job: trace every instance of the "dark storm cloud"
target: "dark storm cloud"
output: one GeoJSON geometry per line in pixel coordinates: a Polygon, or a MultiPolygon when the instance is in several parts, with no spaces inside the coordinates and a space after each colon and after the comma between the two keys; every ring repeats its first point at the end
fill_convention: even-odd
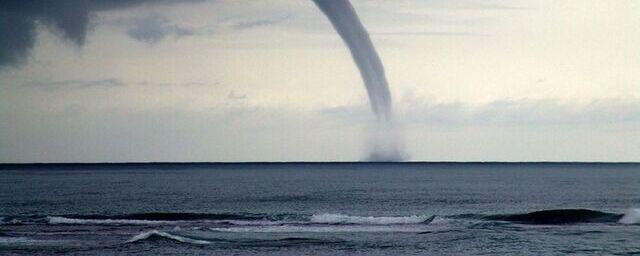
{"type": "Polygon", "coordinates": [[[0,42],[0,68],[5,65],[16,64],[21,64],[26,57],[28,50],[33,47],[35,36],[35,28],[33,22],[18,15],[14,15],[8,14],[0,8],[0,32],[3,38],[0,42]]]}
{"type": "MultiPolygon", "coordinates": [[[[2,0],[0,4],[0,34],[4,37],[0,41],[0,68],[11,65],[17,65],[23,63],[35,41],[35,28],[37,23],[45,25],[63,37],[78,45],[82,45],[85,41],[91,15],[96,12],[132,7],[147,3],[151,4],[185,2],[178,0],[71,0],[50,1],[29,0],[2,0]]],[[[186,31],[176,31],[180,34],[189,33],[186,31]]]]}

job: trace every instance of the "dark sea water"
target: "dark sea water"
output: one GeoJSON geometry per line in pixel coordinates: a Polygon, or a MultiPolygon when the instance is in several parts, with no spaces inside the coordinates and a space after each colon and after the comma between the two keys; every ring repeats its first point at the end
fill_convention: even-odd
{"type": "Polygon", "coordinates": [[[0,165],[0,255],[40,255],[61,254],[84,255],[117,255],[126,254],[149,255],[200,254],[229,255],[604,255],[640,255],[640,164],[530,163],[398,163],[394,164],[354,163],[292,163],[288,164],[136,164],[88,165],[0,165]]]}

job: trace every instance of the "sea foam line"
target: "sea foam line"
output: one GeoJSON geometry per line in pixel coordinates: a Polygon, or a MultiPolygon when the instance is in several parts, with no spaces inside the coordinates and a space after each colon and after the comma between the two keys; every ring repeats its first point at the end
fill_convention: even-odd
{"type": "Polygon", "coordinates": [[[78,219],[62,217],[56,217],[48,216],[47,219],[49,224],[80,224],[80,225],[84,224],[105,225],[156,225],[172,223],[174,222],[164,221],[140,220],[118,219],[78,219]]]}
{"type": "Polygon", "coordinates": [[[293,225],[271,226],[243,226],[235,227],[213,228],[209,228],[206,230],[217,232],[253,233],[368,233],[391,232],[404,232],[413,233],[422,232],[430,230],[429,226],[423,225],[403,225],[342,225],[320,226],[299,226],[293,225]]]}

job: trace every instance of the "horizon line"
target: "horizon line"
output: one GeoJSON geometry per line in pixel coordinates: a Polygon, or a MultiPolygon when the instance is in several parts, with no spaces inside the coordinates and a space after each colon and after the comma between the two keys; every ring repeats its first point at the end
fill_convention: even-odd
{"type": "Polygon", "coordinates": [[[5,162],[0,162],[0,165],[59,165],[63,164],[72,165],[114,165],[137,164],[640,164],[640,161],[146,161],[136,161],[110,162],[105,162],[5,162]]]}

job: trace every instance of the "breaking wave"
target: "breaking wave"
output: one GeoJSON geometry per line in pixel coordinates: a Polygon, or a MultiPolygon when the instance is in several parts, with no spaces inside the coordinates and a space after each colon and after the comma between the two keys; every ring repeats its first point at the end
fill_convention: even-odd
{"type": "Polygon", "coordinates": [[[319,214],[311,216],[310,222],[314,223],[335,224],[372,224],[377,225],[400,224],[427,224],[433,220],[435,216],[419,215],[395,217],[376,217],[370,216],[366,217],[362,216],[353,216],[338,214],[319,214]]]}
{"type": "Polygon", "coordinates": [[[45,219],[48,224],[63,224],[86,225],[155,225],[176,224],[181,222],[194,221],[199,221],[212,222],[220,224],[235,225],[277,225],[282,224],[287,220],[295,221],[295,216],[290,214],[277,214],[273,215],[261,214],[225,214],[181,213],[135,213],[137,214],[117,215],[75,215],[53,216],[47,216],[45,219]]]}
{"type": "Polygon", "coordinates": [[[265,214],[204,214],[182,213],[144,213],[140,214],[120,215],[107,216],[103,215],[81,215],[47,216],[45,219],[48,224],[103,225],[154,225],[177,224],[181,222],[192,221],[200,221],[222,225],[235,225],[242,226],[261,225],[259,226],[294,224],[352,224],[375,225],[406,224],[427,224],[433,220],[435,216],[427,215],[397,216],[354,216],[339,214],[329,214],[329,213],[310,215],[280,214],[269,215],[265,214]]]}
{"type": "Polygon", "coordinates": [[[627,210],[627,211],[619,221],[619,223],[626,224],[640,224],[640,208],[634,208],[627,210]]]}
{"type": "Polygon", "coordinates": [[[248,213],[212,214],[190,213],[145,213],[122,215],[87,215],[35,216],[24,218],[4,216],[0,225],[12,225],[38,223],[45,223],[55,225],[178,225],[189,223],[206,227],[212,225],[216,227],[286,226],[325,225],[412,225],[435,224],[460,220],[489,221],[503,221],[523,224],[540,225],[555,225],[585,223],[609,223],[636,224],[640,223],[640,208],[628,209],[624,214],[585,209],[555,209],[509,214],[484,215],[480,214],[463,214],[446,216],[426,215],[392,216],[358,216],[334,213],[308,214],[262,214],[248,213]]]}
{"type": "Polygon", "coordinates": [[[168,239],[184,243],[188,243],[201,245],[210,244],[210,241],[203,240],[199,240],[172,234],[166,232],[155,230],[144,232],[136,235],[127,241],[127,243],[132,243],[150,239],[159,238],[168,239]]]}
{"type": "Polygon", "coordinates": [[[171,223],[167,221],[146,220],[126,219],[78,219],[62,217],[47,217],[49,224],[70,224],[83,225],[87,224],[96,225],[158,225],[171,223]]]}
{"type": "Polygon", "coordinates": [[[381,216],[377,217],[371,216],[354,216],[339,214],[330,214],[329,213],[312,215],[304,221],[290,222],[282,222],[278,225],[260,225],[252,226],[244,225],[240,226],[212,227],[207,229],[211,231],[222,232],[277,233],[294,233],[299,232],[322,233],[346,232],[423,232],[426,227],[424,224],[428,224],[434,220],[435,216],[422,215],[402,216],[381,216]]]}
{"type": "Polygon", "coordinates": [[[0,225],[18,225],[22,224],[22,221],[16,218],[2,217],[0,219],[0,225]]]}
{"type": "Polygon", "coordinates": [[[365,233],[388,232],[407,232],[414,233],[426,231],[428,226],[422,225],[407,225],[401,224],[403,225],[291,225],[269,226],[248,226],[228,227],[208,228],[209,231],[220,232],[254,233],[365,233]]]}
{"type": "Polygon", "coordinates": [[[289,214],[279,214],[271,215],[247,213],[223,213],[217,214],[203,213],[157,212],[152,212],[150,213],[137,213],[121,215],[67,215],[63,217],[89,219],[118,219],[141,220],[166,221],[182,221],[205,220],[251,220],[274,219],[279,219],[286,218],[289,214]]]}
{"type": "Polygon", "coordinates": [[[25,237],[11,237],[7,236],[7,237],[4,236],[0,236],[0,244],[15,243],[22,243],[36,241],[25,237]]]}

